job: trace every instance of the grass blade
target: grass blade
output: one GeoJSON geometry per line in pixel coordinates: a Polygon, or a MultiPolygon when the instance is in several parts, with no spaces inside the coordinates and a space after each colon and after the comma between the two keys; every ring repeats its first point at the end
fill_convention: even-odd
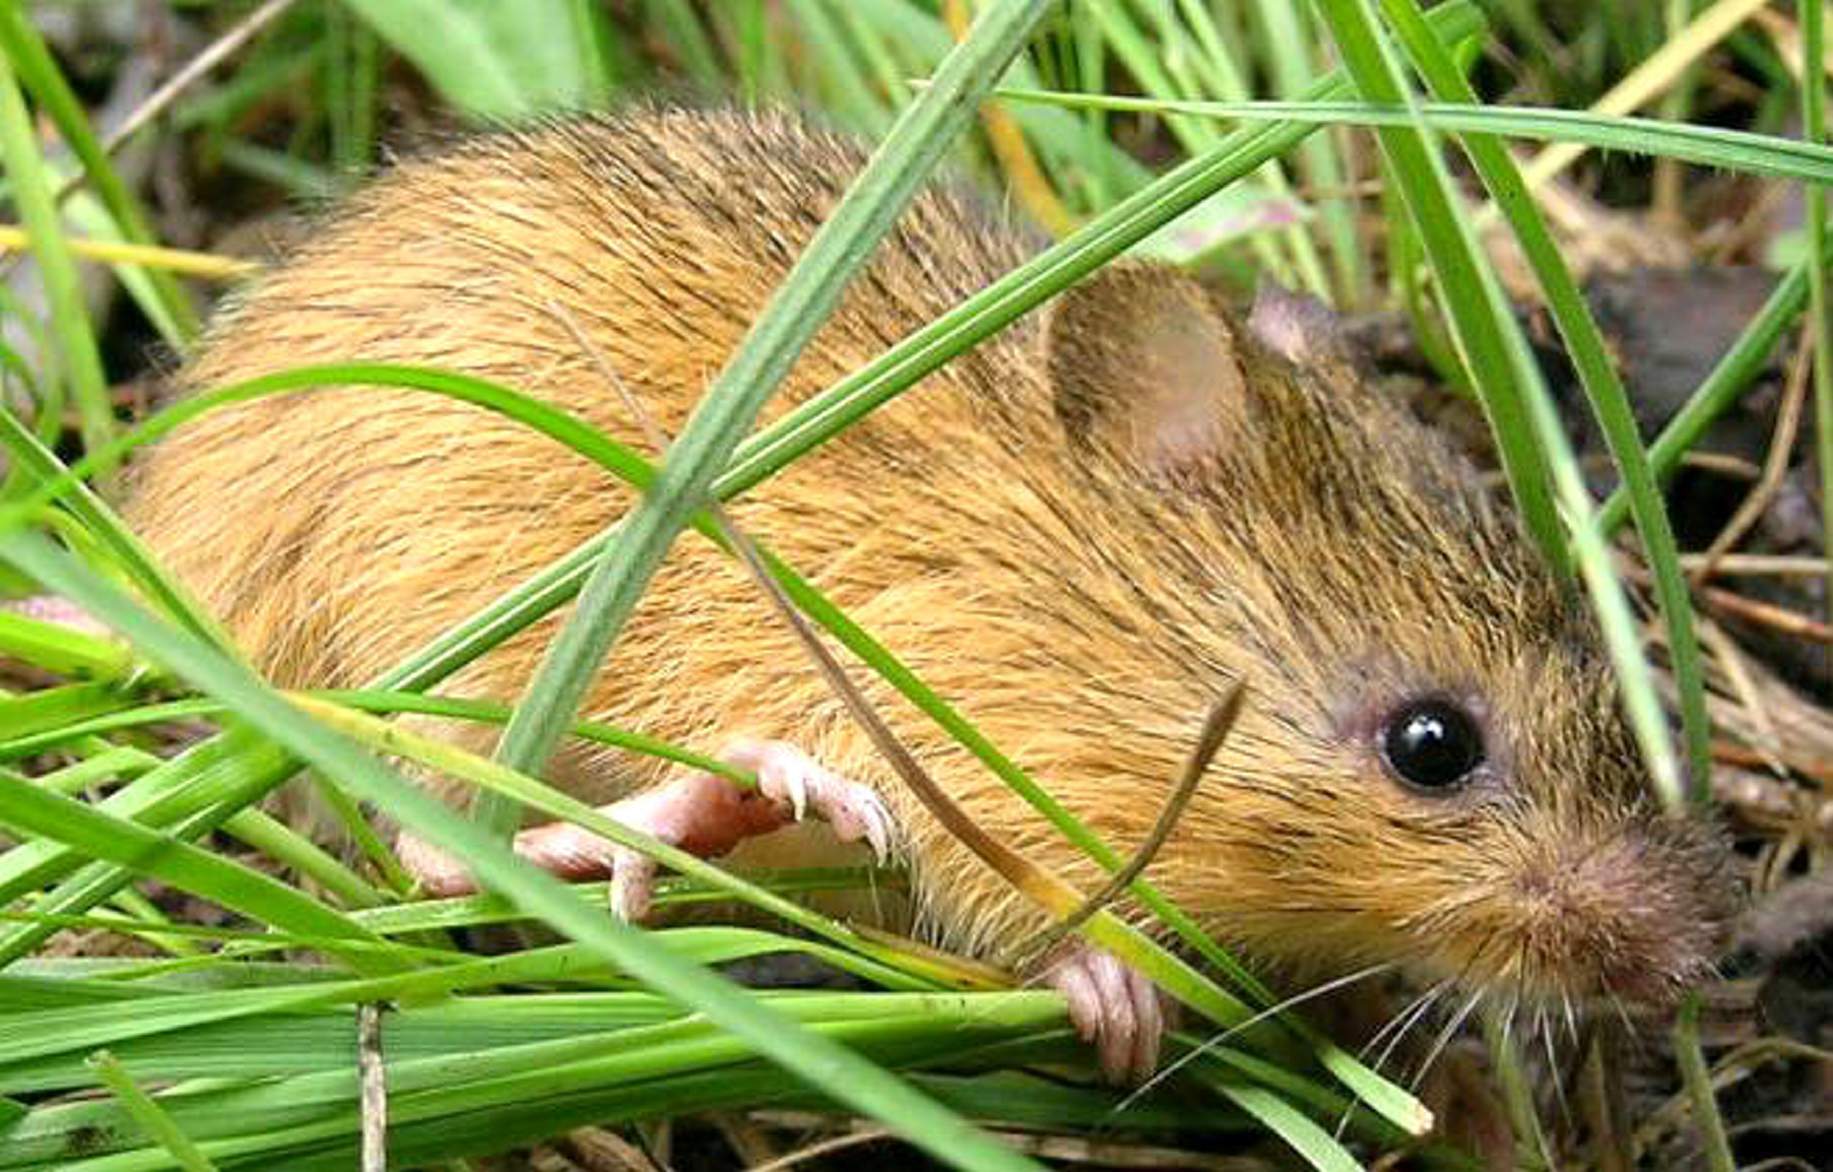
{"type": "MultiPolygon", "coordinates": [[[[1813,366],[1817,427],[1816,434],[1824,530],[1823,550],[1833,550],[1833,305],[1829,298],[1827,264],[1828,220],[1826,190],[1816,187],[1805,192],[1809,248],[1807,260],[1814,343],[1813,366]]],[[[1809,143],[1818,147],[1826,142],[1826,82],[1824,68],[1825,15],[1823,5],[1809,1],[1799,9],[1803,41],[1802,84],[1804,135],[1809,143]]],[[[1826,595],[1833,608],[1833,572],[1830,572],[1826,595]]]]}
{"type": "Polygon", "coordinates": [[[215,1172],[215,1166],[176,1125],[160,1105],[136,1084],[119,1062],[110,1054],[102,1051],[91,1062],[101,1081],[108,1087],[149,1138],[167,1150],[184,1172],[215,1172]]]}
{"type": "MultiPolygon", "coordinates": [[[[306,935],[379,944],[380,939],[297,889],[249,868],[109,814],[90,804],[53,794],[27,782],[0,776],[0,825],[70,845],[92,857],[110,860],[284,929],[306,935]]],[[[344,954],[358,972],[397,972],[401,966],[384,952],[354,948],[344,954]]]]}
{"type": "MultiPolygon", "coordinates": [[[[114,433],[114,419],[99,349],[89,321],[83,291],[54,201],[44,160],[39,155],[28,112],[7,53],[0,50],[0,158],[11,181],[10,185],[38,262],[63,370],[79,410],[85,443],[100,446],[114,433]]],[[[16,5],[0,5],[0,29],[17,13],[16,5]]]]}
{"type": "MultiPolygon", "coordinates": [[[[1580,143],[1612,151],[1665,157],[1748,174],[1822,184],[1833,183],[1833,148],[1772,135],[1640,118],[1528,106],[1492,107],[1480,105],[1472,92],[1468,99],[1417,103],[1417,121],[1442,132],[1494,135],[1525,140],[1580,143]]],[[[1001,86],[995,93],[1001,98],[1073,109],[1096,109],[1262,122],[1285,121],[1323,125],[1402,127],[1414,125],[1414,114],[1406,109],[1378,103],[1345,101],[1194,101],[1036,90],[1001,86]]]]}
{"type": "Polygon", "coordinates": [[[588,107],[600,97],[605,73],[590,23],[579,21],[572,0],[525,0],[513,6],[472,0],[344,0],[379,37],[412,62],[450,102],[477,118],[505,118],[543,110],[588,107]]]}
{"type": "Polygon", "coordinates": [[[1705,1164],[1713,1172],[1736,1172],[1737,1164],[1717,1103],[1710,1072],[1701,1047],[1699,1020],[1701,1006],[1699,994],[1693,993],[1684,1001],[1672,1032],[1675,1056],[1681,1071],[1683,1084],[1693,1110],[1694,1122],[1703,1143],[1705,1164]]]}
{"type": "MultiPolygon", "coordinates": [[[[50,502],[52,490],[44,485],[61,484],[62,502],[90,536],[162,611],[202,638],[225,646],[227,642],[200,606],[190,599],[183,589],[157,566],[145,548],[92,488],[73,477],[50,449],[9,411],[0,410],[0,445],[6,449],[13,472],[38,487],[44,495],[32,498],[42,505],[50,502]]],[[[0,511],[0,530],[30,515],[35,506],[12,504],[0,511]]]]}

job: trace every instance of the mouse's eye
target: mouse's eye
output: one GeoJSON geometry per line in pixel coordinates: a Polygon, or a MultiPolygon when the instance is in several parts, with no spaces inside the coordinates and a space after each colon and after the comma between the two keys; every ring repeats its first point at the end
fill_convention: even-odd
{"type": "Polygon", "coordinates": [[[1387,767],[1399,780],[1418,789],[1442,793],[1465,785],[1484,758],[1483,740],[1477,722],[1464,707],[1445,699],[1421,699],[1406,704],[1392,715],[1381,733],[1381,749],[1387,767]]]}

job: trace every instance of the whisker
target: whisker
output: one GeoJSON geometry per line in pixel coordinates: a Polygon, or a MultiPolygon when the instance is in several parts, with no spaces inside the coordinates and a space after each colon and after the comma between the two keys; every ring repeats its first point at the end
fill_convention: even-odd
{"type": "Polygon", "coordinates": [[[1402,1027],[1403,1023],[1422,1008],[1422,1003],[1428,1002],[1446,987],[1450,981],[1445,979],[1428,988],[1408,1003],[1374,1034],[1359,1050],[1357,1056],[1359,1060],[1367,1061],[1369,1054],[1387,1038],[1392,1031],[1402,1027]]]}
{"type": "Polygon", "coordinates": [[[1520,1008],[1520,994],[1518,990],[1511,994],[1506,1008],[1501,1011],[1501,1040],[1504,1051],[1509,1050],[1512,1037],[1512,1030],[1520,1008]]]}
{"type": "Polygon", "coordinates": [[[1574,1053],[1568,1062],[1565,1079],[1572,1086],[1579,1087],[1584,1076],[1583,1071],[1594,1050],[1601,1059],[1609,1056],[1611,1033],[1608,1022],[1598,1017],[1588,1017],[1581,1022],[1581,1033],[1574,1046],[1574,1053]]]}
{"type": "Polygon", "coordinates": [[[1608,999],[1622,1027],[1622,1035],[1633,1056],[1639,1059],[1647,1057],[1649,1050],[1640,1032],[1635,1026],[1627,1007],[1618,994],[1608,991],[1608,999]]]}
{"type": "Polygon", "coordinates": [[[1117,1114],[1127,1109],[1143,1096],[1183,1067],[1242,1032],[1297,1005],[1309,1001],[1397,967],[1397,962],[1383,962],[1315,986],[1304,992],[1287,998],[1274,1005],[1251,1016],[1240,1023],[1217,1033],[1163,1068],[1117,1104],[1109,1114],[1117,1114]]]}
{"type": "Polygon", "coordinates": [[[1636,1031],[1626,1006],[1619,995],[1613,991],[1608,991],[1607,995],[1609,1001],[1625,1030],[1626,1034],[1633,1036],[1636,1031]]]}
{"type": "Polygon", "coordinates": [[[1454,1015],[1437,1037],[1411,1081],[1410,1088],[1416,1091],[1432,1065],[1443,1052],[1462,1025],[1481,1002],[1484,995],[1481,989],[1471,995],[1461,1010],[1454,1015]]]}
{"type": "MultiPolygon", "coordinates": [[[[1452,985],[1452,978],[1444,978],[1437,982],[1379,1031],[1361,1051],[1358,1057],[1363,1057],[1392,1029],[1392,1037],[1370,1067],[1378,1075],[1408,1031],[1452,985]]],[[[1335,1128],[1335,1137],[1341,1138],[1354,1111],[1356,1103],[1352,1101],[1340,1117],[1335,1128]]]]}
{"type": "Polygon", "coordinates": [[[1553,1030],[1547,1018],[1547,1009],[1543,1005],[1538,1015],[1541,1034],[1548,1062],[1548,1079],[1552,1086],[1556,1103],[1563,1123],[1569,1127],[1572,1123],[1572,1115],[1565,1094],[1564,1082],[1554,1046],[1553,1030]]]}
{"type": "MultiPolygon", "coordinates": [[[[1480,988],[1474,991],[1462,1010],[1454,1015],[1435,1040],[1412,1080],[1412,1086],[1416,1088],[1433,1062],[1471,1013],[1481,1002],[1484,995],[1480,988]]],[[[1483,955],[1496,943],[1497,933],[1493,930],[1481,940],[1457,974],[1451,979],[1454,984],[1463,985],[1479,964],[1483,955]]]]}

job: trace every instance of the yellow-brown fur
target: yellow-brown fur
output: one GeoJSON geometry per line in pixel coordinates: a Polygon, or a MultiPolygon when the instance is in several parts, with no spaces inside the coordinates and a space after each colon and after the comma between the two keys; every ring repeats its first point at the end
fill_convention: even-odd
{"type": "MultiPolygon", "coordinates": [[[[1694,976],[1723,914],[1722,866],[1709,838],[1649,814],[1595,640],[1517,533],[1443,444],[1329,362],[1306,373],[1264,350],[1183,277],[1117,267],[967,355],[733,506],[739,523],[808,576],[1123,853],[1147,833],[1213,698],[1235,676],[1250,686],[1246,711],[1149,875],[1207,925],[1273,963],[1333,967],[1387,960],[1484,984],[1583,994],[1641,971],[1654,991],[1694,976]],[[1495,766],[1490,782],[1448,799],[1411,794],[1382,773],[1372,733],[1386,707],[1422,690],[1464,697],[1483,719],[1495,766]],[[1219,379],[1186,396],[1178,380],[1206,366],[1219,379]]],[[[863,157],[855,146],[780,117],[663,111],[492,136],[385,176],[222,319],[182,382],[200,388],[310,362],[365,359],[459,368],[546,398],[631,443],[643,434],[548,304],[562,302],[664,428],[675,431],[863,157]]],[[[632,498],[604,473],[519,426],[427,394],[337,387],[212,414],[159,446],[139,468],[130,519],[280,684],[359,685],[612,522],[632,498]]],[[[912,804],[737,565],[691,534],[677,545],[589,697],[589,715],[708,749],[736,733],[792,740],[834,770],[878,786],[901,818],[924,909],[949,941],[993,955],[1036,925],[1027,907],[912,804]]],[[[830,383],[1023,259],[1030,241],[955,194],[926,193],[792,372],[777,410],[830,383]]],[[[874,680],[867,689],[952,797],[1008,843],[1091,887],[1091,866],[963,751],[874,680]]],[[[552,768],[557,783],[601,803],[662,776],[651,762],[572,747],[552,768]]],[[[462,673],[453,690],[513,702],[553,630],[547,621],[462,673]]],[[[451,730],[482,749],[487,733],[451,730]]]]}

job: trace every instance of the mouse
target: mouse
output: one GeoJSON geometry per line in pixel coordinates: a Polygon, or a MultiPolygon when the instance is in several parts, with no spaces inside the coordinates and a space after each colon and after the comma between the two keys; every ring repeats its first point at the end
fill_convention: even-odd
{"type": "MultiPolygon", "coordinates": [[[[1271,972],[1317,976],[1379,965],[1509,1003],[1666,1002],[1708,972],[1736,899],[1730,851],[1708,819],[1667,815],[1653,802],[1594,622],[1462,453],[1357,374],[1321,305],[1275,292],[1245,314],[1173,265],[1124,258],[1101,268],[726,506],[734,523],[812,581],[1124,857],[1148,838],[1216,698],[1239,682],[1247,699],[1145,875],[1205,929],[1271,972]]],[[[675,434],[868,154],[861,143],[790,113],[645,107],[484,133],[395,164],[327,215],[293,254],[233,299],[171,382],[179,394],[317,362],[390,361],[462,371],[532,394],[641,449],[645,434],[675,434]]],[[[276,686],[357,687],[621,518],[637,496],[596,465],[506,418],[435,395],[375,386],[327,386],[212,411],[155,444],[130,467],[126,520],[276,686]]],[[[581,715],[713,752],[759,776],[756,789],[599,745],[569,743],[547,766],[549,782],[631,826],[710,857],[802,819],[905,863],[923,936],[973,957],[1001,958],[1049,922],[907,793],[736,559],[692,533],[679,539],[592,685],[581,715]]],[[[763,416],[777,419],[1037,252],[1041,237],[964,183],[940,181],[919,194],[793,367],[763,416]]],[[[867,671],[858,684],[925,771],[976,824],[1038,864],[1091,892],[1107,876],[974,758],[867,671]]],[[[1167,1009],[1150,982],[1099,949],[1068,943],[1021,975],[1059,988],[1110,1078],[1139,1078],[1156,1066],[1167,1009]]],[[[640,919],[654,867],[577,826],[546,823],[517,833],[518,853],[568,878],[611,877],[614,913],[640,919]]],[[[454,674],[444,692],[513,704],[532,677],[566,607],[454,674]]],[[[402,832],[397,853],[429,894],[471,891],[463,863],[402,832]]],[[[492,750],[495,727],[410,717],[477,753],[492,750]]],[[[467,790],[428,776],[430,790],[462,808],[467,790]]]]}

